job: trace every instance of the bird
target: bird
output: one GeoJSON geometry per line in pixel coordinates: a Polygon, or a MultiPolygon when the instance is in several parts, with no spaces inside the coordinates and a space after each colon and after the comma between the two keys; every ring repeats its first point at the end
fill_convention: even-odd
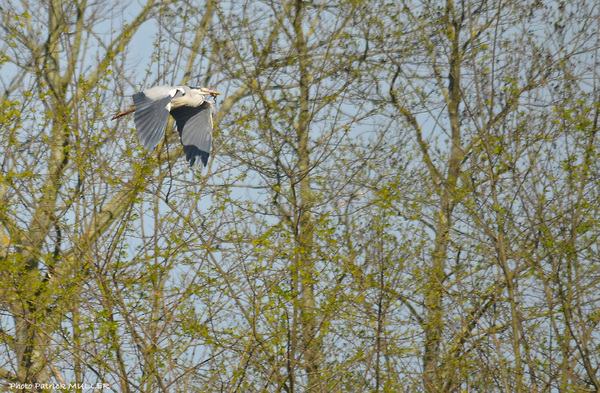
{"type": "Polygon", "coordinates": [[[134,122],[136,126],[138,139],[143,146],[149,150],[153,150],[165,135],[169,114],[174,118],[179,133],[185,156],[191,167],[200,162],[206,167],[212,145],[213,119],[212,121],[213,104],[206,99],[209,94],[214,98],[221,93],[202,87],[178,86],[156,86],[133,94],[134,108],[114,115],[112,121],[128,114],[134,113],[134,122]]]}

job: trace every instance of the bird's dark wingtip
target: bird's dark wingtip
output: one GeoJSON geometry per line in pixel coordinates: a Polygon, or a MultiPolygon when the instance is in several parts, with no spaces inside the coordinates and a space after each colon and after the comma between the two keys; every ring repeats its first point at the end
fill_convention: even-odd
{"type": "Polygon", "coordinates": [[[206,166],[208,162],[209,154],[208,152],[202,151],[195,146],[192,145],[188,146],[183,146],[183,151],[186,156],[186,160],[190,162],[190,167],[195,167],[197,157],[200,157],[203,166],[206,166]]]}

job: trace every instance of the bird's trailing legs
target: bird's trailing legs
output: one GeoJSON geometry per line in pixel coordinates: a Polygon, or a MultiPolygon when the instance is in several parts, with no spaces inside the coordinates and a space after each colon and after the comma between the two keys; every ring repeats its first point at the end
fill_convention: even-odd
{"type": "Polygon", "coordinates": [[[129,110],[118,113],[111,118],[111,120],[114,120],[121,117],[132,113],[135,111],[135,107],[134,107],[130,109],[129,110]]]}

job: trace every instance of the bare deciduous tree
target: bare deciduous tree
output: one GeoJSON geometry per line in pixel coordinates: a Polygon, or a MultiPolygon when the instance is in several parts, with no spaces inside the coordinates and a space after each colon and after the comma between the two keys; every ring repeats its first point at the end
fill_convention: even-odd
{"type": "Polygon", "coordinates": [[[598,218],[598,53],[600,42],[597,1],[555,2],[392,2],[212,1],[174,1],[125,6],[81,1],[22,2],[1,7],[1,84],[0,272],[1,333],[0,377],[4,386],[19,391],[52,389],[47,384],[82,392],[84,383],[104,383],[118,391],[283,391],[287,392],[372,391],[598,391],[598,218]],[[207,86],[225,94],[216,105],[214,147],[206,170],[187,169],[172,124],[154,153],[139,147],[132,121],[109,122],[110,115],[132,104],[128,96],[146,86],[182,83],[207,86]]]}

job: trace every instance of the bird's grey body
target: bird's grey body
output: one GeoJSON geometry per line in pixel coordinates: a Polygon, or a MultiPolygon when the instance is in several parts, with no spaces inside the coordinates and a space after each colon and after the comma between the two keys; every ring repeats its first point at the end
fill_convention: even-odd
{"type": "Polygon", "coordinates": [[[212,131],[213,127],[212,116],[213,105],[205,99],[206,95],[214,95],[221,94],[210,90],[186,86],[157,86],[132,95],[135,106],[135,115],[134,120],[136,125],[138,137],[141,143],[150,150],[154,149],[163,137],[167,126],[169,114],[175,119],[187,161],[193,166],[199,157],[203,165],[207,164],[212,144],[212,131]]]}

